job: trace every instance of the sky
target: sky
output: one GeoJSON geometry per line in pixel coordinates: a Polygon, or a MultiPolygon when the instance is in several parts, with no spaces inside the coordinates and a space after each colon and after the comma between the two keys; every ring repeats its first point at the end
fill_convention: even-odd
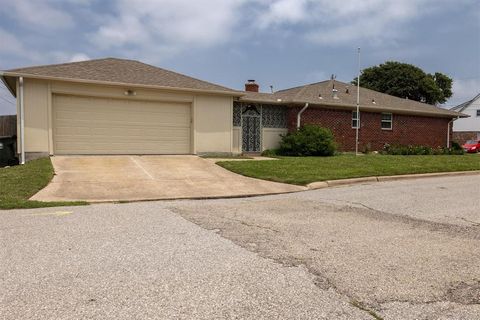
{"type": "MultiPolygon", "coordinates": [[[[236,89],[242,89],[246,79],[255,79],[260,85],[261,91],[278,90],[328,79],[334,73],[340,81],[351,81],[357,74],[357,48],[361,46],[361,69],[391,60],[414,64],[429,73],[442,72],[454,79],[453,96],[445,105],[453,106],[470,99],[480,92],[480,0],[474,0],[241,0],[15,0],[0,0],[0,70],[18,67],[87,60],[96,58],[113,57],[134,59],[236,89]]],[[[0,92],[0,114],[15,114],[14,98],[1,84],[0,92]]]]}

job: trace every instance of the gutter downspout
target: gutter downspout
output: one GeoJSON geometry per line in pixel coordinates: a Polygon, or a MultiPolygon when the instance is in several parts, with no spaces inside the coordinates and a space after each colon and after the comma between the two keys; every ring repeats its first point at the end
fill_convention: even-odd
{"type": "Polygon", "coordinates": [[[298,112],[297,117],[297,131],[300,127],[301,121],[301,114],[308,108],[309,104],[310,103],[306,103],[304,107],[298,112]]]}
{"type": "Polygon", "coordinates": [[[20,116],[20,141],[21,147],[20,145],[21,151],[20,164],[25,164],[25,149],[24,144],[25,146],[24,121],[25,120],[24,113],[24,81],[23,77],[19,77],[19,90],[20,116]]]}
{"type": "Polygon", "coordinates": [[[456,117],[458,118],[453,118],[452,120],[448,122],[447,129],[447,142],[446,147],[449,148],[450,148],[450,130],[451,124],[454,124],[452,123],[460,118],[461,117],[456,117]]]}

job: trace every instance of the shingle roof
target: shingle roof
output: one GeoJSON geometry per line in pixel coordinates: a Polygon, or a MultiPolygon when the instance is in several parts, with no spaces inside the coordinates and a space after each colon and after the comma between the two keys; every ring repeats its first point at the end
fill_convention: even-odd
{"type": "MultiPolygon", "coordinates": [[[[357,87],[353,85],[345,83],[339,81],[335,81],[335,89],[338,90],[337,95],[338,99],[333,98],[333,81],[329,80],[298,87],[278,91],[272,94],[264,93],[257,93],[245,92],[245,95],[240,98],[240,101],[251,102],[281,104],[303,104],[308,103],[312,105],[326,106],[333,107],[354,108],[356,104],[357,87]]],[[[365,88],[360,88],[360,107],[364,110],[381,112],[384,111],[411,114],[427,115],[451,117],[467,116],[457,112],[420,102],[400,98],[365,88]]]]}
{"type": "Polygon", "coordinates": [[[17,75],[52,78],[98,82],[107,82],[119,84],[152,86],[153,87],[163,87],[179,89],[190,89],[204,91],[234,93],[238,94],[239,92],[232,89],[197,79],[188,76],[133,60],[129,60],[113,58],[101,59],[61,64],[38,66],[14,69],[8,70],[4,72],[4,76],[17,75]]]}
{"type": "Polygon", "coordinates": [[[450,108],[450,110],[460,112],[464,111],[467,107],[468,107],[474,102],[479,99],[480,99],[480,93],[470,100],[463,103],[452,108],[450,108]]]}

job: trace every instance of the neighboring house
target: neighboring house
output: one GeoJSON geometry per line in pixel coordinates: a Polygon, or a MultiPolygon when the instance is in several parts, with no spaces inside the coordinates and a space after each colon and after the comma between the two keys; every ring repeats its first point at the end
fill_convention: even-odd
{"type": "MultiPolygon", "coordinates": [[[[77,154],[188,154],[257,152],[278,146],[280,135],[296,129],[298,112],[308,103],[308,107],[301,116],[301,124],[312,123],[331,128],[342,150],[353,150],[355,145],[355,128],[356,122],[355,106],[356,88],[345,83],[328,81],[280,91],[270,94],[258,92],[258,86],[253,80],[246,83],[246,91],[238,91],[145,64],[137,61],[108,58],[81,62],[14,69],[2,72],[0,76],[13,95],[21,97],[23,87],[24,129],[24,150],[28,159],[48,155],[77,154]]],[[[361,88],[361,101],[360,140],[361,148],[381,149],[385,143],[422,144],[436,147],[447,145],[450,121],[462,114],[421,103],[398,98],[361,88]]],[[[20,97],[17,101],[17,114],[21,114],[22,105],[20,97]]],[[[19,146],[21,150],[21,121],[18,121],[19,146]]]]}
{"type": "Polygon", "coordinates": [[[463,113],[470,116],[469,118],[465,118],[456,120],[453,125],[453,140],[458,142],[463,143],[468,140],[473,140],[480,139],[480,93],[472,99],[468,101],[450,109],[450,110],[463,113]]]}

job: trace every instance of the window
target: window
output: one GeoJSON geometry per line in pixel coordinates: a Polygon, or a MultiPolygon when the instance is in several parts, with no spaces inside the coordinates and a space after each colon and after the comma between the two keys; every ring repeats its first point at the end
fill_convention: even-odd
{"type": "Polygon", "coordinates": [[[382,113],[381,116],[381,126],[382,130],[392,130],[392,127],[393,117],[392,113],[382,113]]]}
{"type": "Polygon", "coordinates": [[[476,112],[476,116],[479,117],[480,117],[480,109],[477,109],[476,112]]]}
{"type": "Polygon", "coordinates": [[[352,128],[356,129],[357,127],[360,128],[359,113],[358,115],[356,111],[353,111],[352,114],[352,128]]]}
{"type": "Polygon", "coordinates": [[[282,106],[276,106],[262,105],[262,126],[265,128],[287,128],[287,111],[286,107],[282,106]]]}

